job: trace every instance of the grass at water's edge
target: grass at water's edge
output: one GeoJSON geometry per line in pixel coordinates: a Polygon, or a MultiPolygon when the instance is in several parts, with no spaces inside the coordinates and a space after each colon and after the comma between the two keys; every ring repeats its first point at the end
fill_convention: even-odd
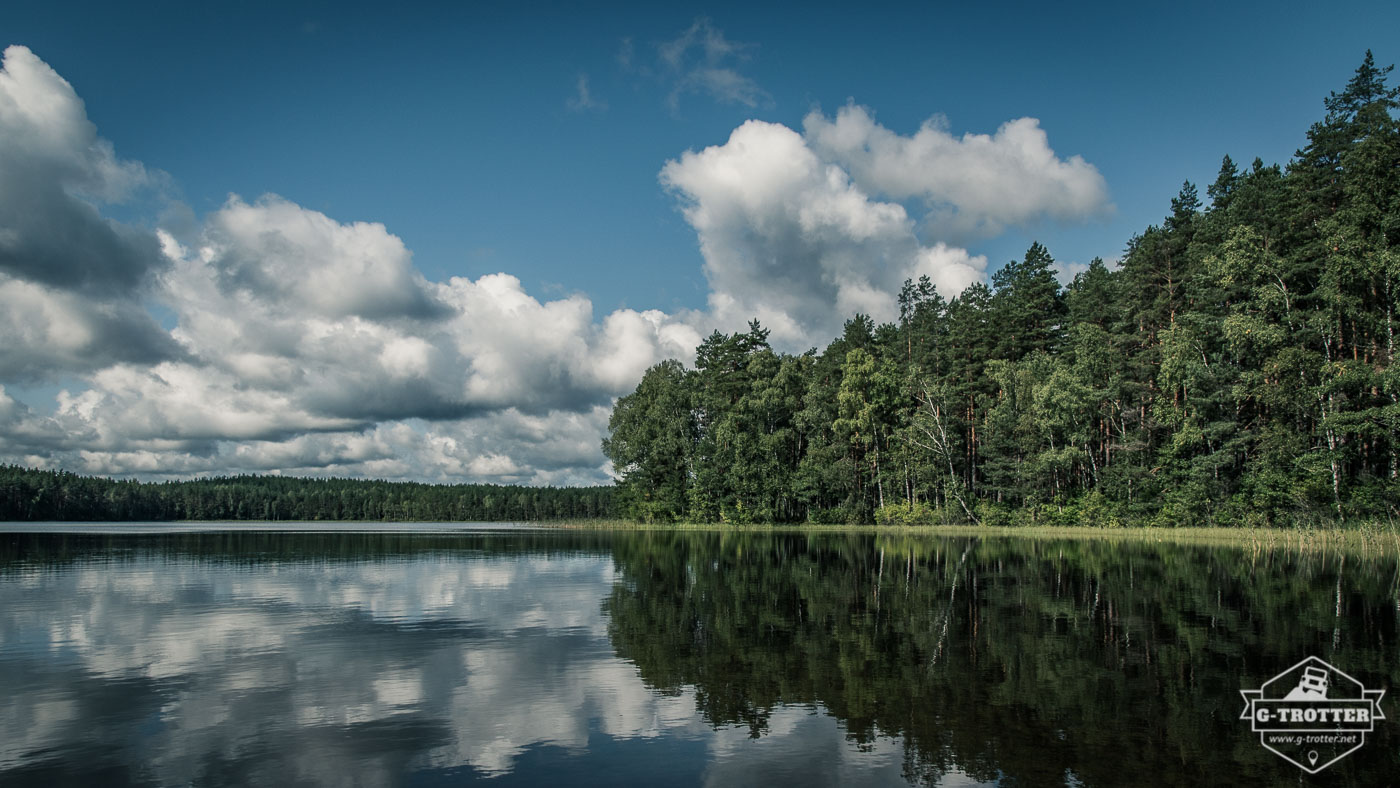
{"type": "Polygon", "coordinates": [[[1387,552],[1400,556],[1400,527],[1393,523],[1371,522],[1331,528],[1164,527],[1014,526],[940,525],[867,525],[691,523],[651,524],[620,520],[544,523],[544,527],[605,530],[719,532],[826,533],[854,532],[911,536],[1024,538],[1033,539],[1079,539],[1297,549],[1337,549],[1387,552]]]}
{"type": "MultiPolygon", "coordinates": [[[[1108,527],[1084,526],[1030,526],[863,524],[811,524],[647,523],[617,519],[520,521],[515,524],[531,529],[655,532],[782,533],[830,534],[865,533],[904,538],[951,537],[978,537],[1059,540],[1063,539],[1233,547],[1256,549],[1329,550],[1400,557],[1400,524],[1374,521],[1350,523],[1344,527],[1173,527],[1151,526],[1108,527]]],[[[201,521],[41,523],[37,525],[69,525],[99,532],[105,526],[170,527],[171,531],[194,525],[200,530],[215,530],[224,525],[235,531],[253,524],[272,531],[282,526],[295,530],[306,525],[332,532],[338,524],[373,531],[375,526],[383,526],[397,533],[412,533],[420,525],[423,532],[450,532],[460,529],[470,530],[476,521],[382,521],[378,520],[308,521],[285,520],[281,521],[201,521]]],[[[0,522],[10,532],[35,522],[0,522]]]]}

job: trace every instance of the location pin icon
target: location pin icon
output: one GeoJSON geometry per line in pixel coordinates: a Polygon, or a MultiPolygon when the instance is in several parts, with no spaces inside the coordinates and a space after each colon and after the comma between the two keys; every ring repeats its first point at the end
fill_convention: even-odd
{"type": "Polygon", "coordinates": [[[1315,765],[1318,760],[1319,756],[1317,751],[1309,751],[1307,755],[1309,761],[1311,765],[1315,765]]]}

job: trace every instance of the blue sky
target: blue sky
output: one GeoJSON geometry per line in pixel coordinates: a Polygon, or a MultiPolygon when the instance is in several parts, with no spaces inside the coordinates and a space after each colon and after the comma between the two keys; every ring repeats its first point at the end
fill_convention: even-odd
{"type": "Polygon", "coordinates": [[[1400,7],[1387,3],[1341,4],[1324,12],[1314,4],[1178,4],[1148,13],[1129,4],[987,4],[978,8],[901,4],[855,10],[845,4],[755,11],[750,4],[663,7],[651,3],[581,14],[572,3],[504,7],[456,4],[405,11],[380,4],[254,3],[218,10],[187,3],[159,4],[143,15],[117,4],[19,4],[4,13],[7,43],[25,43],[75,86],[101,132],[123,156],[169,172],[196,213],[215,209],[231,191],[251,198],[269,191],[342,219],[381,221],[406,242],[425,274],[450,275],[513,271],[532,289],[557,285],[590,293],[598,307],[702,306],[705,291],[695,237],[655,179],[663,162],[685,150],[721,143],[736,125],[755,117],[795,127],[813,106],[832,112],[850,100],[872,109],[883,126],[908,134],[932,114],[945,114],[954,133],[989,133],[1013,117],[1038,117],[1057,154],[1082,156],[1104,173],[1116,211],[1111,218],[1064,228],[1049,224],[976,245],[996,266],[1042,237],[1059,260],[1117,255],[1130,235],[1162,217],[1184,178],[1208,184],[1225,152],[1240,160],[1286,161],[1320,113],[1322,96],[1343,84],[1369,46],[1383,64],[1397,60],[1381,30],[1400,29],[1400,7]],[[687,93],[672,112],[666,82],[639,72],[657,68],[654,51],[702,17],[752,52],[737,67],[772,97],[754,107],[687,93]],[[604,109],[573,113],[567,105],[582,74],[604,109]],[[625,38],[632,42],[633,70],[617,62],[625,38]]]}
{"type": "MultiPolygon", "coordinates": [[[[140,337],[120,346],[48,347],[30,331],[0,379],[20,416],[0,429],[10,461],[152,476],[245,470],[563,483],[607,478],[596,443],[611,398],[630,389],[641,369],[711,327],[729,328],[746,310],[792,320],[774,333],[792,349],[825,344],[849,306],[874,302],[902,272],[958,264],[945,290],[986,275],[1038,239],[1065,265],[1118,256],[1130,235],[1161,219],[1184,178],[1206,187],[1226,152],[1239,161],[1285,162],[1370,47],[1381,64],[1399,61],[1400,6],[1391,3],[1293,4],[1091,4],[911,5],[697,6],[617,5],[586,13],[572,4],[388,6],[344,3],[248,3],[235,6],[30,3],[0,9],[0,46],[19,44],[71,86],[98,138],[144,174],[99,199],[66,181],[62,189],[154,245],[157,228],[188,256],[153,258],[139,287],[101,302],[112,323],[97,334],[140,337]],[[339,254],[394,261],[372,279],[415,319],[459,296],[435,289],[455,277],[516,276],[519,288],[479,296],[496,306],[522,294],[579,338],[556,357],[489,359],[471,349],[490,340],[478,329],[403,328],[344,292],[325,300],[325,287],[248,290],[223,304],[279,305],[265,321],[290,320],[300,297],[315,302],[297,319],[379,320],[380,361],[403,379],[384,384],[349,355],[339,370],[327,345],[316,363],[227,320],[201,339],[196,317],[217,311],[182,266],[217,245],[216,276],[301,277],[267,233],[299,246],[296,258],[328,265],[321,282],[349,275],[339,254]],[[912,233],[882,225],[881,236],[748,240],[768,204],[745,202],[751,184],[717,192],[719,173],[758,160],[837,168],[871,204],[902,207],[912,233]],[[995,208],[1017,189],[991,184],[975,206],[964,190],[990,162],[959,142],[1025,117],[1043,134],[1044,171],[1012,170],[1006,178],[1045,179],[1019,213],[995,208]],[[253,419],[254,401],[225,403],[244,416],[219,429],[189,429],[138,378],[178,389],[176,370],[175,364],[205,385],[258,392],[300,418],[253,419]],[[947,158],[905,190],[860,151],[884,144],[890,157],[936,116],[947,158]],[[382,238],[295,235],[315,215],[351,232],[355,222],[379,223],[403,248],[387,249],[382,238]],[[323,388],[334,384],[367,398],[423,396],[423,408],[327,406],[323,388]],[[932,256],[846,286],[861,255],[932,256]],[[735,131],[752,120],[750,162],[721,160],[735,131]],[[803,255],[823,257],[826,287],[792,278],[803,255]],[[446,380],[435,371],[449,349],[482,377],[446,380]],[[854,149],[833,143],[843,110],[866,131],[854,149]],[[104,408],[129,413],[144,403],[154,415],[134,427],[100,419],[104,408]],[[606,376],[559,369],[578,352],[608,367],[606,376]],[[451,438],[439,465],[423,464],[420,443],[451,438]],[[767,280],[744,268],[763,255],[783,258],[767,280]],[[618,325],[652,309],[644,341],[618,325]],[[936,203],[984,223],[975,231],[930,208],[936,203]],[[574,434],[569,448],[547,445],[544,435],[574,434]],[[290,394],[293,378],[323,387],[290,394]],[[961,181],[939,175],[969,161],[961,181]],[[682,158],[714,146],[713,159],[682,158]],[[250,211],[229,210],[231,193],[250,211]],[[212,335],[240,338],[215,348],[212,335]]],[[[42,293],[78,310],[90,291],[43,276],[42,293]]],[[[808,185],[777,197],[790,213],[821,197],[808,185]]],[[[38,161],[19,147],[12,161],[38,161]]],[[[210,390],[180,395],[209,401],[210,390]]]]}

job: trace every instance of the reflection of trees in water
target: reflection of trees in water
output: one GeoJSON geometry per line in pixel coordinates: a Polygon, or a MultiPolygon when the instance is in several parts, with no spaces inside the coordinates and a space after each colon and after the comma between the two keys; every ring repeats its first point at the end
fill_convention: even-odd
{"type": "Polygon", "coordinates": [[[348,532],[342,531],[308,532],[265,530],[238,530],[238,524],[225,531],[154,533],[0,533],[0,573],[17,566],[61,563],[74,560],[115,560],[138,555],[186,556],[227,564],[254,564],[272,561],[391,561],[437,554],[452,555],[471,554],[485,555],[518,554],[544,555],[573,553],[608,554],[614,532],[578,530],[526,529],[479,533],[348,532]]]}
{"type": "MultiPolygon", "coordinates": [[[[1251,687],[1308,654],[1322,655],[1372,687],[1392,687],[1400,677],[1396,561],[1392,557],[1073,541],[886,538],[868,535],[645,533],[616,541],[621,580],[606,603],[613,643],[620,656],[635,661],[647,683],[666,693],[694,685],[700,712],[714,725],[743,724],[759,737],[776,705],[818,703],[843,722],[857,743],[885,734],[905,741],[907,777],[932,782],[955,767],[982,781],[1009,778],[1026,785],[1063,784],[1070,772],[1089,785],[1267,784],[1295,777],[1239,721],[1241,688],[1251,687]]],[[[1382,726],[1365,749],[1324,773],[1335,784],[1383,785],[1400,770],[1393,732],[1382,726]]]]}

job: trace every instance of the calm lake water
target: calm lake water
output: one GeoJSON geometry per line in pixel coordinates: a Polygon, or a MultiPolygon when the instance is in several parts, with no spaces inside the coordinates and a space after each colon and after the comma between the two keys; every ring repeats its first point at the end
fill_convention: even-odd
{"type": "Polygon", "coordinates": [[[1390,553],[1175,546],[1149,543],[835,533],[603,532],[475,528],[418,533],[423,524],[346,531],[344,525],[289,532],[272,526],[206,526],[193,531],[107,526],[0,534],[0,785],[426,786],[480,779],[495,785],[1312,785],[1400,784],[1400,574],[1390,553]],[[1387,689],[1381,720],[1363,748],[1313,778],[1264,749],[1241,716],[1241,694],[1313,654],[1375,689],[1387,689]]]}

